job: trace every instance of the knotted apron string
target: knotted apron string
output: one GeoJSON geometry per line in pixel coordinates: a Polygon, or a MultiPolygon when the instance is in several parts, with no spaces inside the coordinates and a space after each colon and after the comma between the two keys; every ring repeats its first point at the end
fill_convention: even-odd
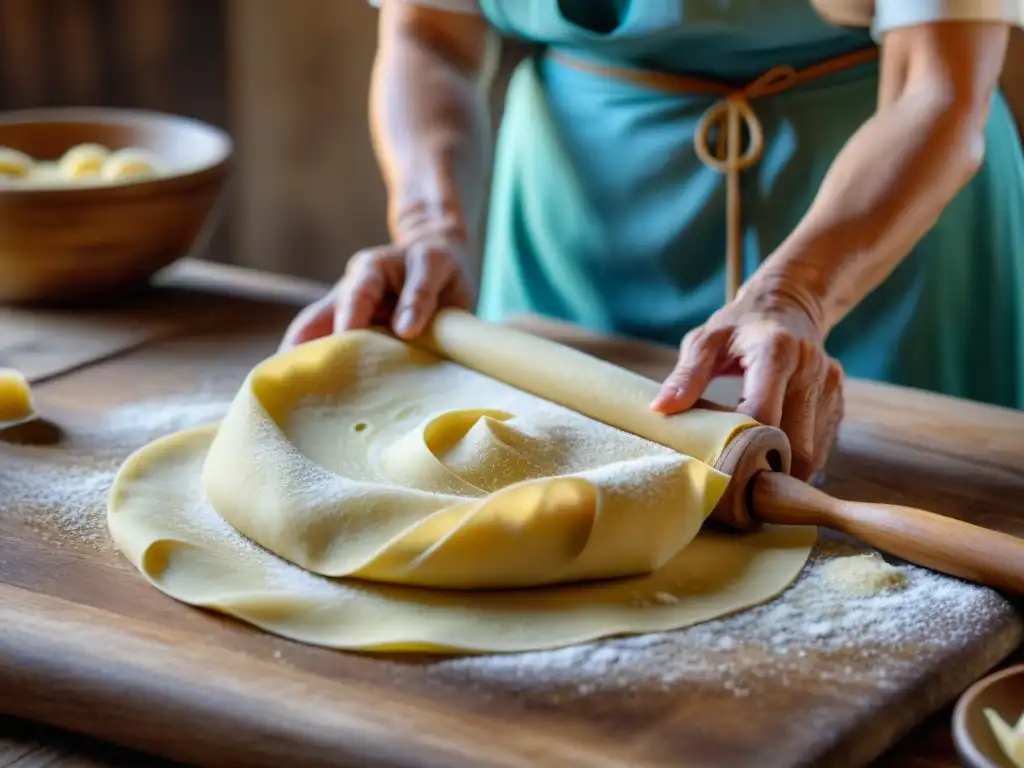
{"type": "Polygon", "coordinates": [[[698,157],[705,165],[726,175],[726,302],[735,299],[743,281],[740,173],[760,161],[764,148],[764,129],[750,102],[776,95],[802,84],[875,60],[878,56],[878,48],[872,47],[830,59],[800,70],[787,65],[774,67],[745,86],[737,88],[706,79],[677,74],[600,65],[549,49],[547,56],[576,69],[614,78],[669,93],[714,95],[719,98],[703,115],[694,135],[694,148],[698,157]],[[750,141],[744,150],[742,128],[745,124],[750,141]],[[711,151],[709,144],[712,133],[716,133],[715,152],[711,151]]]}

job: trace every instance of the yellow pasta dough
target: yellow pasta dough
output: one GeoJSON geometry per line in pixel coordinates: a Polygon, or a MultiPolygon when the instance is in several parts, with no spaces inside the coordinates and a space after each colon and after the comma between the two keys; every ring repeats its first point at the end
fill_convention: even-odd
{"type": "Polygon", "coordinates": [[[113,153],[107,158],[100,169],[100,175],[103,180],[110,181],[122,181],[145,178],[156,174],[157,172],[155,160],[150,153],[140,149],[128,148],[113,153]]]}
{"type": "Polygon", "coordinates": [[[5,178],[21,178],[27,176],[32,170],[34,163],[31,157],[20,151],[10,148],[4,147],[0,147],[0,179],[5,178]]]}
{"type": "Polygon", "coordinates": [[[160,175],[160,162],[154,154],[142,148],[130,147],[114,151],[100,144],[83,143],[70,147],[58,160],[38,160],[16,150],[0,147],[0,179],[8,179],[20,186],[37,187],[93,187],[127,183],[143,180],[160,175]]]}
{"type": "Polygon", "coordinates": [[[86,143],[77,145],[68,150],[61,158],[58,163],[57,172],[59,176],[68,179],[79,179],[99,176],[100,172],[111,153],[109,149],[99,144],[86,143]]]}
{"type": "Polygon", "coordinates": [[[29,384],[21,373],[14,369],[0,367],[0,424],[8,424],[25,420],[33,416],[34,408],[29,384]]]}
{"type": "Polygon", "coordinates": [[[286,637],[331,647],[370,650],[517,651],[552,647],[614,634],[673,629],[754,605],[779,593],[800,573],[816,537],[813,528],[771,528],[746,536],[698,532],[729,481],[709,464],[735,432],[751,424],[741,416],[700,412],[648,421],[647,390],[655,383],[555,345],[478,321],[465,313],[445,312],[419,349],[372,330],[310,343],[264,362],[250,374],[221,424],[170,436],[135,453],[120,470],[110,497],[109,530],[124,553],[152,584],[181,601],[225,612],[286,637]],[[522,376],[521,360],[533,373],[530,388],[549,391],[547,400],[506,383],[522,376]],[[654,442],[629,425],[652,428],[665,440],[654,442]],[[476,357],[473,369],[454,361],[476,357]],[[546,363],[564,366],[544,374],[546,363]]]}

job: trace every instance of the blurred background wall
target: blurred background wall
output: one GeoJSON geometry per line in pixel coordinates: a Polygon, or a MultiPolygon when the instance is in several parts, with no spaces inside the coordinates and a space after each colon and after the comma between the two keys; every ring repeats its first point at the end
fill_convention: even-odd
{"type": "MultiPolygon", "coordinates": [[[[368,78],[375,46],[376,11],[363,0],[0,0],[0,106],[2,110],[57,105],[104,105],[148,108],[196,117],[230,130],[238,146],[230,214],[221,228],[208,257],[228,262],[326,280],[337,279],[349,254],[386,237],[383,189],[371,149],[366,118],[368,78]]],[[[1008,95],[1024,118],[1024,34],[1019,33],[1003,81],[1008,95]]],[[[502,72],[491,100],[496,120],[508,72],[523,51],[506,45],[502,72]]]]}

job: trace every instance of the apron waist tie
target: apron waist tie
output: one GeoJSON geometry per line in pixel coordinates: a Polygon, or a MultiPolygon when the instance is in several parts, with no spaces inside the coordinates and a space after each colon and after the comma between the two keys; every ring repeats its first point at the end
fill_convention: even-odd
{"type": "Polygon", "coordinates": [[[876,59],[879,50],[873,47],[832,58],[799,70],[787,65],[772,68],[745,86],[737,88],[706,79],[671,73],[598,65],[549,48],[548,56],[575,69],[613,78],[668,93],[697,95],[704,94],[718,97],[702,116],[694,135],[694,149],[702,164],[726,175],[726,301],[733,301],[743,283],[743,269],[740,173],[760,161],[764,148],[764,129],[750,102],[776,95],[798,86],[876,59]],[[743,149],[743,126],[749,135],[749,143],[743,149]],[[709,146],[713,132],[716,137],[714,153],[709,146]]]}

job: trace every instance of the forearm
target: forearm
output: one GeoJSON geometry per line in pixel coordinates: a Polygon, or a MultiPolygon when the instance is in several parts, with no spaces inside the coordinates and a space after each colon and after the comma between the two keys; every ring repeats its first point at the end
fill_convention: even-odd
{"type": "Polygon", "coordinates": [[[766,261],[751,281],[756,285],[782,283],[781,288],[797,294],[789,297],[806,304],[826,333],[894,270],[904,257],[934,224],[945,208],[978,167],[983,153],[983,125],[970,111],[954,109],[940,100],[915,96],[897,100],[881,110],[856,133],[833,162],[808,213],[796,229],[766,261]]]}
{"type": "Polygon", "coordinates": [[[1017,28],[1012,31],[1001,79],[1001,85],[1004,95],[1021,133],[1024,138],[1024,30],[1017,28]]]}
{"type": "Polygon", "coordinates": [[[997,23],[947,23],[920,26],[890,33],[883,44],[883,60],[878,109],[837,155],[804,219],[754,275],[745,289],[769,299],[774,293],[804,305],[825,334],[878,285],[882,283],[931,228],[954,197],[978,170],[984,156],[984,130],[1005,54],[1009,28],[997,23]]]}
{"type": "MultiPolygon", "coordinates": [[[[427,228],[445,228],[449,233],[470,236],[480,216],[485,193],[486,167],[490,160],[490,139],[482,79],[487,77],[487,33],[484,27],[457,32],[435,31],[418,20],[402,17],[422,14],[385,1],[382,16],[380,42],[371,80],[370,111],[373,142],[388,194],[388,225],[393,240],[402,241],[427,228]]],[[[475,20],[459,19],[464,27],[477,24],[475,20]]]]}

